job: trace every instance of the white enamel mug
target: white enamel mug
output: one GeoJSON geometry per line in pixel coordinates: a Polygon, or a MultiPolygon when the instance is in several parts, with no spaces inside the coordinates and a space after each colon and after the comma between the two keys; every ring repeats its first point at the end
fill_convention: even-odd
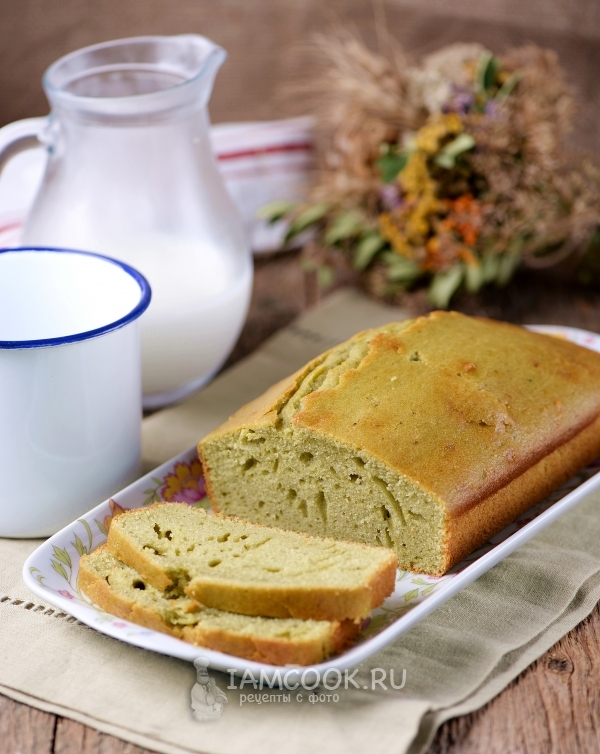
{"type": "Polygon", "coordinates": [[[141,371],[139,317],[150,304],[151,290],[145,278],[130,266],[101,255],[71,250],[44,248],[0,249],[0,537],[37,537],[50,535],[132,480],[139,473],[141,417],[141,371]]]}

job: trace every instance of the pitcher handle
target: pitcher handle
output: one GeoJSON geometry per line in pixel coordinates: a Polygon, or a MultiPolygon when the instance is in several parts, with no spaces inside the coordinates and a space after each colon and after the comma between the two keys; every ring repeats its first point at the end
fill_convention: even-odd
{"type": "Polygon", "coordinates": [[[17,154],[24,150],[41,146],[45,143],[40,138],[43,131],[47,128],[49,120],[48,117],[37,117],[17,121],[0,128],[0,173],[8,161],[17,154]]]}

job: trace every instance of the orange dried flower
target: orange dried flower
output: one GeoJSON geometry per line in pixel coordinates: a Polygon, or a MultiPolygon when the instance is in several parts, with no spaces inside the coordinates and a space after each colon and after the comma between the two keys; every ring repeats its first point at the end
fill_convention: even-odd
{"type": "Polygon", "coordinates": [[[473,247],[476,245],[480,232],[482,224],[481,209],[480,203],[470,194],[464,194],[453,200],[447,200],[446,205],[449,211],[449,215],[442,221],[441,226],[445,231],[455,231],[456,235],[469,247],[473,247]]]}

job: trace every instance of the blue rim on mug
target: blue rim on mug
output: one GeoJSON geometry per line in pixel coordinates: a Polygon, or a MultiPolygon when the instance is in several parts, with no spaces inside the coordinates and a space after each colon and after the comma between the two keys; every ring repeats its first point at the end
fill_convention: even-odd
{"type": "Polygon", "coordinates": [[[95,338],[121,328],[137,319],[149,306],[151,299],[151,288],[145,277],[134,268],[125,263],[102,254],[74,249],[54,247],[23,246],[11,248],[0,248],[0,254],[12,252],[54,252],[87,256],[101,259],[121,268],[137,282],[141,292],[140,299],[134,308],[124,316],[113,322],[95,329],[60,337],[31,340],[5,341],[0,340],[0,350],[39,348],[57,346],[73,343],[95,338]]]}

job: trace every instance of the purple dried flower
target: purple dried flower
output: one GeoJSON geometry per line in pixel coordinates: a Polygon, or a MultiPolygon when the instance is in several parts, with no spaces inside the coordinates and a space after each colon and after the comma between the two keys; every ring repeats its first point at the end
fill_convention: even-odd
{"type": "Polygon", "coordinates": [[[486,102],[484,110],[486,115],[495,120],[498,116],[498,103],[493,99],[486,102]]]}
{"type": "Polygon", "coordinates": [[[386,210],[393,210],[399,208],[403,203],[399,193],[399,187],[394,183],[380,186],[379,191],[379,196],[386,210]]]}
{"type": "Polygon", "coordinates": [[[444,108],[444,112],[454,112],[460,114],[465,114],[469,112],[475,101],[472,95],[460,91],[451,98],[444,108]]]}

